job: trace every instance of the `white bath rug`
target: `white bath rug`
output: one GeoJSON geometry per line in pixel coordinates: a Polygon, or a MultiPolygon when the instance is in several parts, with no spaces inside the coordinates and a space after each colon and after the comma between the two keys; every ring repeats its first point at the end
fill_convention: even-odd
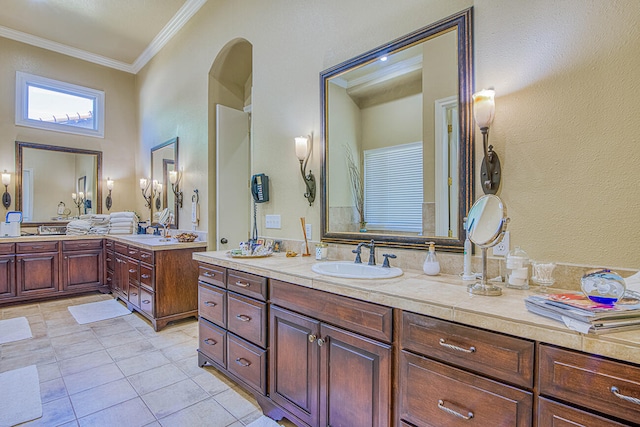
{"type": "Polygon", "coordinates": [[[131,311],[114,299],[90,303],[73,306],[69,306],[68,309],[72,315],[79,324],[85,324],[122,316],[124,315],[131,314],[131,311]]]}
{"type": "Polygon", "coordinates": [[[38,372],[35,365],[25,367],[5,372],[0,374],[0,402],[2,402],[2,410],[0,410],[0,426],[12,426],[42,417],[42,407],[38,372]]]}
{"type": "Polygon", "coordinates": [[[25,317],[0,320],[0,344],[32,338],[31,330],[28,321],[25,317]]]}
{"type": "Polygon", "coordinates": [[[277,423],[277,422],[272,419],[268,417],[263,415],[246,426],[247,427],[282,427],[282,425],[277,423]]]}

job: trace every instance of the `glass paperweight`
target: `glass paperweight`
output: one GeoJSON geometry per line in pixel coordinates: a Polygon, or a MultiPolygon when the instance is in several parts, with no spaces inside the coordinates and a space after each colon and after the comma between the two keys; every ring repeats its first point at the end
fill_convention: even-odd
{"type": "Polygon", "coordinates": [[[614,305],[619,299],[623,298],[626,288],[625,281],[619,274],[607,269],[602,269],[598,270],[591,270],[584,275],[581,280],[581,288],[585,295],[591,300],[597,303],[608,305],[614,305]]]}

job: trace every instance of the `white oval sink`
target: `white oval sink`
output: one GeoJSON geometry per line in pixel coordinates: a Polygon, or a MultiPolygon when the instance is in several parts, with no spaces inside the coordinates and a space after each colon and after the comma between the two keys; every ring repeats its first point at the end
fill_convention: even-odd
{"type": "Polygon", "coordinates": [[[365,264],[359,264],[349,261],[331,261],[329,262],[323,262],[312,265],[312,271],[324,275],[343,278],[366,279],[387,279],[400,276],[404,273],[400,268],[394,267],[388,268],[384,268],[380,266],[372,266],[365,264]]]}

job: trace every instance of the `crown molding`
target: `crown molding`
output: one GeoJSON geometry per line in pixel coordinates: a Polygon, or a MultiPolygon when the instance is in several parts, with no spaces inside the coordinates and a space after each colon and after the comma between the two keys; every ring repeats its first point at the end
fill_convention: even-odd
{"type": "Polygon", "coordinates": [[[131,64],[109,58],[46,39],[11,29],[6,27],[0,26],[0,36],[13,40],[83,60],[104,66],[133,74],[137,74],[166,44],[208,0],[187,0],[174,16],[156,36],[138,58],[131,64]]]}

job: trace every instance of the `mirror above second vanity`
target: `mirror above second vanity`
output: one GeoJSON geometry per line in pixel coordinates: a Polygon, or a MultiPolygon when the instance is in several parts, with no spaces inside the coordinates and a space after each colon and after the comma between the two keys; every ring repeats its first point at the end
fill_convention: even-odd
{"type": "Polygon", "coordinates": [[[102,152],[26,142],[16,141],[16,197],[15,210],[23,212],[23,224],[29,226],[66,224],[70,218],[81,214],[102,213],[102,152]]]}
{"type": "Polygon", "coordinates": [[[471,9],[467,9],[326,70],[320,74],[323,125],[321,219],[322,239],[329,242],[353,244],[373,239],[378,243],[389,246],[426,249],[425,242],[435,242],[439,250],[462,251],[464,240],[463,219],[473,202],[473,127],[471,105],[473,74],[471,9]]]}
{"type": "Polygon", "coordinates": [[[178,136],[156,146],[151,149],[151,184],[156,186],[156,191],[152,191],[153,198],[151,201],[151,217],[154,224],[158,224],[158,215],[166,209],[173,215],[173,219],[170,224],[170,228],[177,228],[178,220],[178,208],[177,201],[170,182],[170,172],[174,171],[178,171],[178,136]]]}

